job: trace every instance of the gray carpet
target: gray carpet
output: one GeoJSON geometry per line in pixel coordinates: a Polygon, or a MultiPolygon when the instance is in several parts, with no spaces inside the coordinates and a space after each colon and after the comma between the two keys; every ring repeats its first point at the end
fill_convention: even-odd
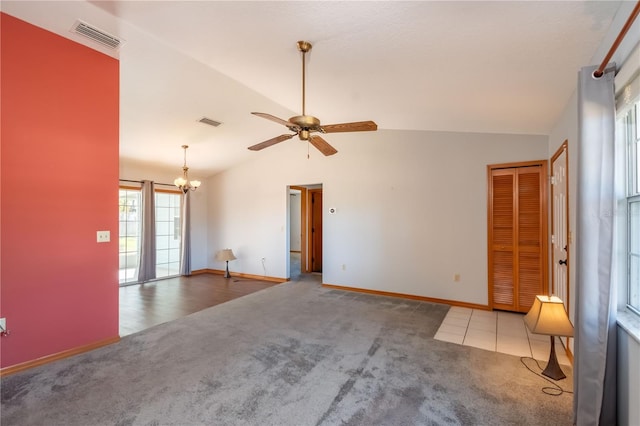
{"type": "MultiPolygon", "coordinates": [[[[333,290],[320,287],[317,282],[305,281],[282,284],[123,338],[119,343],[1,379],[2,408],[1,425],[431,425],[571,425],[571,394],[554,397],[540,391],[548,383],[526,370],[517,357],[436,341],[433,337],[449,306],[333,290]]],[[[567,367],[568,378],[562,384],[569,387],[572,379],[567,367]]]]}

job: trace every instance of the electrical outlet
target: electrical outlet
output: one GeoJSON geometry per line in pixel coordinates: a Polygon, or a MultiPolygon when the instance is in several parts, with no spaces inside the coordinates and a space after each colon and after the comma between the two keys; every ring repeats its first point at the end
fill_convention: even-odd
{"type": "Polygon", "coordinates": [[[97,231],[97,242],[100,243],[110,242],[110,231],[97,231]]]}
{"type": "Polygon", "coordinates": [[[342,270],[345,271],[346,271],[346,264],[342,264],[342,270]]]}
{"type": "Polygon", "coordinates": [[[0,332],[5,332],[6,330],[6,318],[0,318],[0,332]]]}

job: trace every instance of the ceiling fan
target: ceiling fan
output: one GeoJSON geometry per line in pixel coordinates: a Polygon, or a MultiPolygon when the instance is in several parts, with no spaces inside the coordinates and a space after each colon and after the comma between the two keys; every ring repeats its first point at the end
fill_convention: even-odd
{"type": "Polygon", "coordinates": [[[353,122],[336,124],[322,125],[319,119],[310,115],[306,115],[305,108],[305,54],[310,51],[312,47],[311,43],[304,41],[297,41],[298,50],[302,53],[302,115],[292,117],[288,120],[284,120],[269,114],[257,112],[251,112],[255,115],[275,122],[285,126],[294,133],[280,135],[249,147],[248,150],[258,151],[289,139],[297,135],[300,140],[307,141],[317,148],[321,153],[327,156],[337,153],[337,150],[321,137],[312,133],[331,133],[344,132],[373,131],[377,130],[377,124],[372,121],[353,122]]]}

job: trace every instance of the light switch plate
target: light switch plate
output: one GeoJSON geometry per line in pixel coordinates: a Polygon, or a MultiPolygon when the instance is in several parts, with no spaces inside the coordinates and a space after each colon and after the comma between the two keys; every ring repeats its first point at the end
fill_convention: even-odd
{"type": "Polygon", "coordinates": [[[110,231],[97,231],[97,242],[99,243],[110,242],[110,231]]]}

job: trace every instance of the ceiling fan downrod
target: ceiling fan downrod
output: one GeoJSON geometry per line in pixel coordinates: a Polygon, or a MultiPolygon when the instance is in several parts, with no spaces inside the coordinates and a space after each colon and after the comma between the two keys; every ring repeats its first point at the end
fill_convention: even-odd
{"type": "Polygon", "coordinates": [[[305,100],[306,96],[305,91],[305,86],[306,74],[305,74],[306,56],[305,58],[306,53],[310,51],[312,47],[311,43],[304,41],[297,41],[298,50],[302,52],[302,116],[306,116],[305,105],[305,100]]]}

